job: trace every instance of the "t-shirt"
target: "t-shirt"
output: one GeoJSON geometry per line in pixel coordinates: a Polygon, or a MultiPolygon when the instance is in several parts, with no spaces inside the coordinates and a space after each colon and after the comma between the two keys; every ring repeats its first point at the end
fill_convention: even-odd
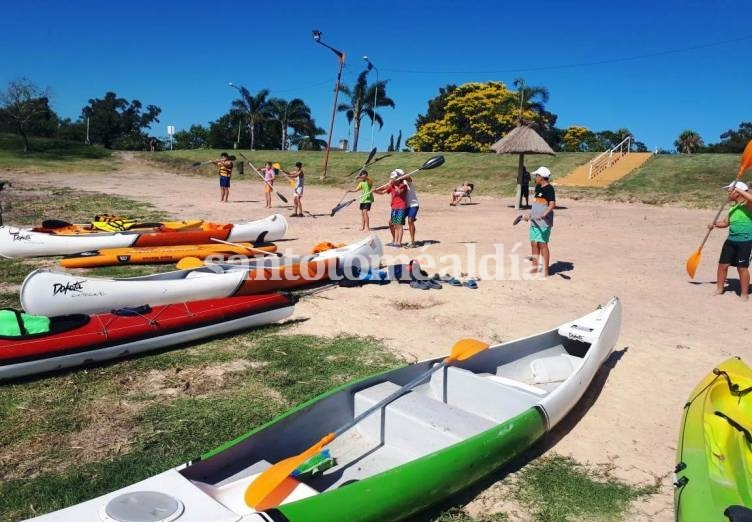
{"type": "Polygon", "coordinates": [[[412,183],[406,180],[405,181],[405,185],[407,189],[406,196],[407,203],[408,207],[419,207],[419,201],[418,199],[412,183]]]}
{"type": "Polygon", "coordinates": [[[544,217],[541,217],[547,209],[550,202],[555,201],[555,191],[552,185],[541,186],[540,184],[536,184],[535,187],[533,200],[531,208],[531,226],[536,226],[545,229],[553,227],[554,221],[554,210],[544,217]]]}
{"type": "Polygon", "coordinates": [[[275,177],[275,173],[273,168],[268,168],[264,170],[264,178],[267,183],[272,184],[273,184],[275,177]]]}
{"type": "Polygon", "coordinates": [[[729,233],[728,240],[735,242],[741,242],[752,241],[752,211],[747,207],[745,203],[737,203],[730,208],[728,217],[729,225],[729,233]]]}
{"type": "Polygon", "coordinates": [[[372,184],[366,181],[360,181],[355,189],[362,191],[361,192],[359,203],[374,203],[374,198],[372,190],[372,184]]]}
{"type": "Polygon", "coordinates": [[[391,209],[407,209],[406,191],[404,185],[400,186],[390,185],[386,191],[391,195],[391,209]]]}
{"type": "Polygon", "coordinates": [[[295,179],[296,183],[295,185],[295,189],[304,189],[304,173],[300,170],[298,175],[295,179]]]}

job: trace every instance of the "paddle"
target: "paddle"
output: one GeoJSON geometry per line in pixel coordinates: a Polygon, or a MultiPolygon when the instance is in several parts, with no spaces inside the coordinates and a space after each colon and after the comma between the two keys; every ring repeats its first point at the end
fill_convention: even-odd
{"type": "MultiPolygon", "coordinates": [[[[216,162],[220,160],[209,160],[201,162],[196,162],[192,163],[191,167],[196,167],[204,165],[216,163],[216,162]]],[[[234,155],[231,155],[227,157],[229,160],[234,161],[237,159],[234,155]]]]}
{"type": "Polygon", "coordinates": [[[514,219],[513,224],[513,225],[517,225],[523,218],[523,215],[521,214],[514,219]]]}
{"type": "Polygon", "coordinates": [[[210,240],[216,242],[245,249],[250,251],[263,254],[265,256],[273,255],[277,257],[284,257],[283,253],[275,252],[269,252],[259,249],[251,247],[246,246],[241,244],[230,242],[216,238],[210,238],[210,240]]]}
{"type": "MultiPolygon", "coordinates": [[[[352,199],[346,203],[342,204],[350,190],[347,190],[337,204],[332,208],[330,215],[332,217],[340,210],[351,204],[356,199],[352,199]]],[[[369,155],[361,168],[355,170],[362,171],[367,166],[371,164],[372,160],[376,153],[377,149],[378,148],[374,147],[369,154],[369,155]]]]}
{"type": "Polygon", "coordinates": [[[411,172],[407,173],[392,180],[372,190],[380,190],[388,186],[390,182],[395,182],[403,180],[420,171],[433,169],[439,167],[444,164],[445,160],[444,156],[438,155],[430,158],[419,168],[411,172]]]}
{"type": "Polygon", "coordinates": [[[294,179],[290,177],[288,172],[284,169],[282,168],[280,163],[276,162],[272,164],[272,168],[279,170],[281,172],[287,176],[287,180],[290,187],[294,189],[295,185],[296,184],[294,179]]]}
{"type": "Polygon", "coordinates": [[[248,163],[255,172],[261,177],[264,182],[284,203],[288,203],[288,199],[277,191],[272,184],[269,183],[255,166],[250,162],[250,160],[241,153],[239,153],[248,163]]]}
{"type": "MultiPolygon", "coordinates": [[[[703,240],[698,249],[689,256],[686,263],[686,270],[690,278],[693,279],[702,257],[701,252],[709,236],[713,229],[712,228],[707,231],[703,240]]],[[[731,189],[733,189],[737,182],[741,180],[745,171],[752,166],[752,140],[750,140],[743,151],[738,172],[736,178],[733,183],[731,189]]],[[[718,220],[720,215],[727,203],[727,199],[726,198],[716,213],[713,223],[718,220]]]]}
{"type": "Polygon", "coordinates": [[[417,386],[432,374],[453,362],[467,360],[490,346],[485,343],[472,339],[463,339],[454,344],[450,355],[439,364],[432,367],[385,398],[375,404],[333,432],[326,435],[312,446],[297,455],[285,459],[273,465],[260,474],[247,488],[245,494],[245,500],[247,505],[259,511],[277,506],[279,500],[274,493],[297,467],[318,453],[338,436],[347,431],[373,412],[382,408],[417,386]]]}
{"type": "MultiPolygon", "coordinates": [[[[392,156],[391,154],[386,154],[378,158],[368,160],[370,161],[365,162],[362,168],[359,168],[352,171],[347,175],[350,176],[357,173],[365,168],[381,160],[392,156]]],[[[370,157],[368,158],[372,158],[373,153],[373,149],[370,157]]]]}

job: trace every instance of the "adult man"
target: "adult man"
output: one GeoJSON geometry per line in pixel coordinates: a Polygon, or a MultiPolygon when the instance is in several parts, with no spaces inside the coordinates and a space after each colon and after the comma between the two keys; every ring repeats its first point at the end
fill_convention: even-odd
{"type": "Polygon", "coordinates": [[[525,220],[530,222],[530,231],[529,235],[531,244],[533,271],[539,271],[539,255],[541,259],[544,277],[549,276],[550,251],[548,245],[554,221],[555,197],[555,190],[549,181],[552,172],[547,168],[542,166],[531,173],[536,182],[533,201],[530,214],[525,216],[525,220]]]}
{"type": "MultiPolygon", "coordinates": [[[[407,202],[408,206],[406,216],[407,224],[410,237],[410,242],[405,246],[408,248],[413,248],[417,247],[415,240],[416,227],[415,226],[419,209],[419,201],[414,187],[412,178],[408,176],[403,180],[407,190],[406,193],[407,202]]],[[[404,173],[401,169],[396,169],[398,173],[401,177],[404,173]]]]}
{"type": "Polygon", "coordinates": [[[743,182],[739,181],[723,187],[728,190],[729,201],[733,202],[727,217],[709,224],[707,228],[729,228],[729,235],[722,248],[717,269],[717,286],[715,294],[720,295],[724,293],[727,274],[730,266],[736,266],[739,275],[740,285],[740,298],[745,301],[749,300],[749,287],[750,279],[749,268],[750,256],[752,252],[752,196],[749,192],[749,186],[743,182]]]}

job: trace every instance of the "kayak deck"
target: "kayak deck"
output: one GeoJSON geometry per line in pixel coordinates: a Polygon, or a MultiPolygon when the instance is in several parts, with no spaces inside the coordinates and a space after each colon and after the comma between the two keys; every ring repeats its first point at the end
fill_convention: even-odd
{"type": "MultiPolygon", "coordinates": [[[[327,446],[336,460],[336,465],[304,483],[299,482],[283,503],[313,496],[321,492],[330,491],[352,482],[366,479],[473,437],[489,430],[535,406],[579,368],[582,358],[572,354],[560,343],[547,348],[497,365],[482,362],[483,354],[475,357],[479,360],[445,368],[433,374],[430,379],[371,415],[338,437],[327,446]]],[[[199,488],[230,509],[240,514],[254,513],[253,509],[245,504],[243,496],[248,485],[270,464],[263,458],[250,466],[213,484],[194,480],[199,488]]],[[[326,407],[327,423],[345,423],[397,390],[405,383],[385,380],[335,399],[339,404],[326,407]],[[352,401],[345,408],[344,401],[352,401]]],[[[568,341],[574,345],[585,345],[575,341],[568,341]]]]}

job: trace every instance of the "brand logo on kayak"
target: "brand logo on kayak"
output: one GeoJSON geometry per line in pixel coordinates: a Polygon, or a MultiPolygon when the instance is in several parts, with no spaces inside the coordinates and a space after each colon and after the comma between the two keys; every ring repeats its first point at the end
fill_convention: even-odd
{"type": "Polygon", "coordinates": [[[118,255],[117,258],[118,262],[123,263],[127,263],[130,259],[130,255],[118,255]]]}
{"type": "Polygon", "coordinates": [[[12,241],[21,241],[28,240],[32,239],[30,234],[24,234],[19,231],[20,232],[9,232],[12,237],[12,241]]]}
{"type": "Polygon", "coordinates": [[[74,282],[62,284],[63,283],[53,283],[53,296],[61,293],[67,295],[68,292],[79,292],[83,290],[83,283],[86,281],[84,280],[74,282]]]}

